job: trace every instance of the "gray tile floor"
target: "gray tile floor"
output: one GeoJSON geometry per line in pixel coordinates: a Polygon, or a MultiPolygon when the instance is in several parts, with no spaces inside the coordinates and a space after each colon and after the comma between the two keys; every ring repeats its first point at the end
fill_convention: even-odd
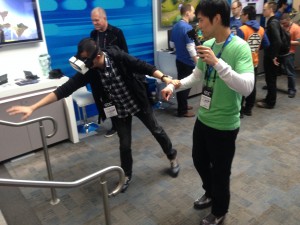
{"type": "MultiPolygon", "coordinates": [[[[300,99],[298,95],[293,99],[288,98],[286,93],[279,91],[276,108],[271,110],[254,107],[253,116],[242,119],[240,132],[237,141],[237,148],[232,170],[231,183],[231,190],[232,194],[230,208],[225,224],[230,225],[260,224],[275,225],[279,224],[292,225],[299,224],[300,218],[300,159],[299,155],[300,133],[300,99]]],[[[192,140],[191,135],[195,118],[175,118],[176,106],[174,105],[162,110],[157,110],[156,114],[159,121],[163,126],[173,142],[174,147],[179,151],[179,158],[182,168],[178,178],[170,178],[166,172],[169,163],[152,136],[136,118],[133,123],[133,139],[134,177],[128,191],[109,200],[112,214],[112,224],[117,225],[190,225],[199,224],[200,219],[209,213],[209,209],[200,211],[194,210],[192,206],[194,199],[203,194],[200,180],[193,166],[191,155],[192,140]]],[[[92,225],[105,224],[105,220],[99,184],[95,181],[80,187],[69,189],[56,189],[61,200],[60,204],[53,206],[49,204],[50,194],[49,189],[25,188],[19,189],[26,200],[28,205],[39,219],[43,225],[92,225]]],[[[49,148],[55,179],[59,181],[73,181],[111,165],[119,165],[118,139],[116,136],[109,138],[104,137],[105,130],[111,126],[105,122],[97,134],[83,139],[77,144],[73,144],[67,141],[49,148]]],[[[4,165],[11,177],[18,179],[32,179],[43,180],[47,179],[45,165],[42,151],[38,151],[33,156],[14,162],[6,162],[4,165]]],[[[257,82],[258,99],[265,96],[266,91],[262,90],[264,83],[263,75],[257,82]]],[[[286,76],[279,76],[278,81],[278,87],[286,91],[287,81],[286,76]]],[[[197,108],[199,100],[199,95],[189,100],[191,105],[197,108]]],[[[109,176],[109,188],[114,187],[117,177],[109,176]]],[[[14,216],[22,217],[21,213],[14,216]]]]}

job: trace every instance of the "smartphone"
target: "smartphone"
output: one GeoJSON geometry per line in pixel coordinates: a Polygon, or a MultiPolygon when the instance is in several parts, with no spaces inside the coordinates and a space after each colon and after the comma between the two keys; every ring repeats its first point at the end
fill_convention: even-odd
{"type": "Polygon", "coordinates": [[[196,31],[194,30],[196,29],[191,29],[191,30],[187,32],[188,37],[193,40],[196,46],[202,45],[201,44],[201,43],[198,39],[198,35],[196,31]]]}

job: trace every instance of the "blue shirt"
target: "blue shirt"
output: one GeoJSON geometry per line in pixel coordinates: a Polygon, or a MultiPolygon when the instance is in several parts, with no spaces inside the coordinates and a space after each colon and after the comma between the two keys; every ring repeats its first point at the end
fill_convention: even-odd
{"type": "Polygon", "coordinates": [[[172,29],[171,40],[174,44],[176,49],[176,59],[179,61],[191,66],[195,66],[195,64],[188,51],[186,47],[187,44],[192,43],[193,43],[193,40],[188,37],[187,32],[194,28],[188,23],[182,20],[181,20],[176,23],[172,29]]]}
{"type": "Polygon", "coordinates": [[[230,26],[231,32],[235,34],[236,36],[238,28],[241,26],[242,26],[242,22],[240,21],[241,20],[234,17],[231,17],[230,20],[230,26]]]}

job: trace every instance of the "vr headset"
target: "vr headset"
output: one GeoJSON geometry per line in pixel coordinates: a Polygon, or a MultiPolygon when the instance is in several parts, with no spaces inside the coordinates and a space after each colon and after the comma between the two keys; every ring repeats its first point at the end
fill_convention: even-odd
{"type": "Polygon", "coordinates": [[[78,52],[77,55],[70,58],[69,61],[70,65],[77,71],[82,74],[85,74],[93,65],[93,61],[96,57],[99,51],[99,47],[97,47],[91,57],[83,59],[80,58],[80,54],[78,52]]]}

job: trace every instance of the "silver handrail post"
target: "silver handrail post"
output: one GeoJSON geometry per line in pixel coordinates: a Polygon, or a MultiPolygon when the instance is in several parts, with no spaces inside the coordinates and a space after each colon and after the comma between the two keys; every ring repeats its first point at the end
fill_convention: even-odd
{"type": "Polygon", "coordinates": [[[121,190],[125,180],[125,176],[124,172],[122,168],[117,166],[112,166],[89,175],[81,179],[71,182],[49,181],[44,181],[24,180],[8,179],[0,178],[0,186],[7,186],[24,187],[28,187],[55,188],[53,187],[60,188],[68,188],[77,187],[93,180],[100,177],[100,182],[102,191],[105,216],[106,225],[111,225],[111,211],[109,205],[108,198],[111,197],[116,196],[121,190]],[[119,178],[118,184],[116,188],[110,193],[108,193],[107,183],[105,180],[105,174],[112,172],[114,171],[118,172],[119,178]]]}
{"type": "Polygon", "coordinates": [[[100,181],[102,192],[103,204],[104,208],[105,216],[106,225],[110,225],[112,224],[111,221],[111,212],[110,210],[108,198],[109,194],[108,195],[107,181],[105,179],[105,175],[103,175],[102,177],[101,175],[100,181]]]}
{"type": "MultiPolygon", "coordinates": [[[[39,125],[40,131],[43,147],[45,160],[48,174],[48,179],[51,181],[55,180],[53,178],[52,168],[51,166],[49,154],[46,140],[45,127],[44,129],[43,122],[41,121],[39,121],[39,125]]],[[[52,199],[50,202],[51,205],[55,205],[59,203],[60,201],[61,200],[57,198],[57,196],[55,188],[50,188],[51,192],[52,199]]],[[[56,127],[55,121],[53,120],[54,127],[56,127]]]]}

